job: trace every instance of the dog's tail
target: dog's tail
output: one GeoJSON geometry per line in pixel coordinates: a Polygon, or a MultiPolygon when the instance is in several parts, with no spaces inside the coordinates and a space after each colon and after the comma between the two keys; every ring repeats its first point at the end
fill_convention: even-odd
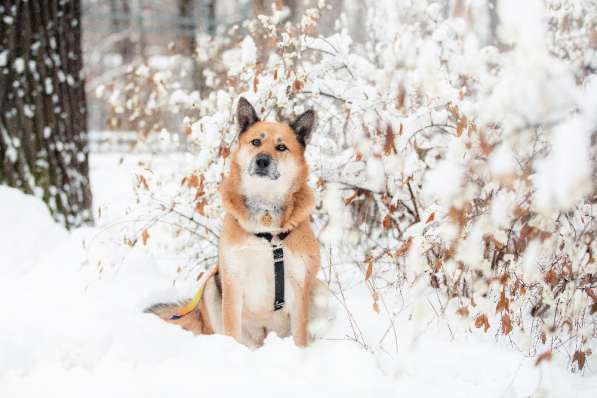
{"type": "Polygon", "coordinates": [[[202,275],[199,280],[199,290],[193,299],[185,300],[179,303],[171,303],[167,304],[163,303],[155,304],[144,310],[145,313],[151,313],[156,315],[164,321],[177,325],[195,334],[214,334],[214,326],[210,320],[209,312],[206,303],[206,301],[213,306],[217,304],[214,299],[213,286],[208,292],[207,297],[204,297],[204,291],[208,284],[213,284],[213,278],[219,269],[216,264],[207,272],[202,275]]]}
{"type": "Polygon", "coordinates": [[[144,310],[145,313],[151,313],[156,315],[164,321],[177,325],[195,334],[210,334],[214,332],[210,330],[211,328],[206,323],[203,315],[201,312],[201,306],[198,306],[186,315],[181,317],[176,316],[180,307],[190,303],[189,299],[178,304],[174,303],[163,303],[155,304],[144,310]]]}

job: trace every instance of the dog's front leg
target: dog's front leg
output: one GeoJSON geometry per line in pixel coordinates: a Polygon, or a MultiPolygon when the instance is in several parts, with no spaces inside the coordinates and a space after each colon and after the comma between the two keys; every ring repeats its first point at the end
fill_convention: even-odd
{"type": "Polygon", "coordinates": [[[234,338],[239,342],[241,342],[242,329],[242,315],[243,297],[242,286],[232,273],[224,271],[222,281],[222,297],[223,325],[225,334],[234,338]]]}

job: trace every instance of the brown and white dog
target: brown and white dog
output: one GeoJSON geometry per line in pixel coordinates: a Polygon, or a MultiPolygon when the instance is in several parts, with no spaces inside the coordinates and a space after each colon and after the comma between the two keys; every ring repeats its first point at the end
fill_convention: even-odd
{"type": "Polygon", "coordinates": [[[268,333],[273,330],[281,337],[292,335],[297,346],[306,346],[316,332],[312,326],[330,315],[329,292],[326,285],[316,278],[320,265],[320,251],[319,244],[310,226],[310,215],[314,207],[314,194],[307,184],[308,167],[304,157],[305,147],[314,124],[315,115],[313,111],[304,112],[291,124],[260,121],[252,105],[242,96],[238,102],[237,115],[240,131],[237,147],[233,150],[230,173],[222,183],[220,193],[226,211],[219,243],[219,264],[206,273],[199,282],[204,285],[203,297],[197,308],[185,316],[175,319],[177,305],[157,304],[146,310],[197,334],[225,334],[250,347],[260,347],[268,333]],[[283,260],[282,276],[275,268],[274,262],[283,260]],[[280,298],[281,291],[283,304],[274,301],[280,298]]]}

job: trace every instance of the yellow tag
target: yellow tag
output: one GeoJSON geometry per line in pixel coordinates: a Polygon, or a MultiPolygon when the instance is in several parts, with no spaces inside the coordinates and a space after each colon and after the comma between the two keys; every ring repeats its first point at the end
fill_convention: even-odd
{"type": "Polygon", "coordinates": [[[171,318],[173,320],[179,319],[179,318],[183,317],[195,309],[198,305],[202,297],[203,292],[206,284],[202,284],[199,289],[191,301],[184,306],[178,308],[176,312],[171,318]]]}
{"type": "Polygon", "coordinates": [[[262,224],[266,226],[270,226],[272,223],[272,216],[267,212],[262,216],[261,220],[262,224]]]}
{"type": "Polygon", "coordinates": [[[174,315],[171,316],[170,320],[176,320],[181,318],[193,311],[199,304],[208,281],[219,269],[218,265],[216,265],[211,267],[211,268],[207,273],[203,273],[199,281],[199,288],[197,292],[193,298],[190,302],[183,306],[178,308],[174,315]]]}

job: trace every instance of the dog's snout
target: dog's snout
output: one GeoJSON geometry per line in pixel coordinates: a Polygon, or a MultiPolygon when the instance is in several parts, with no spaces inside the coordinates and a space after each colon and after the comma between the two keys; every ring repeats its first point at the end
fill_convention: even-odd
{"type": "Polygon", "coordinates": [[[270,155],[266,154],[258,154],[255,160],[256,164],[259,169],[265,169],[270,165],[271,161],[272,160],[270,155]]]}

